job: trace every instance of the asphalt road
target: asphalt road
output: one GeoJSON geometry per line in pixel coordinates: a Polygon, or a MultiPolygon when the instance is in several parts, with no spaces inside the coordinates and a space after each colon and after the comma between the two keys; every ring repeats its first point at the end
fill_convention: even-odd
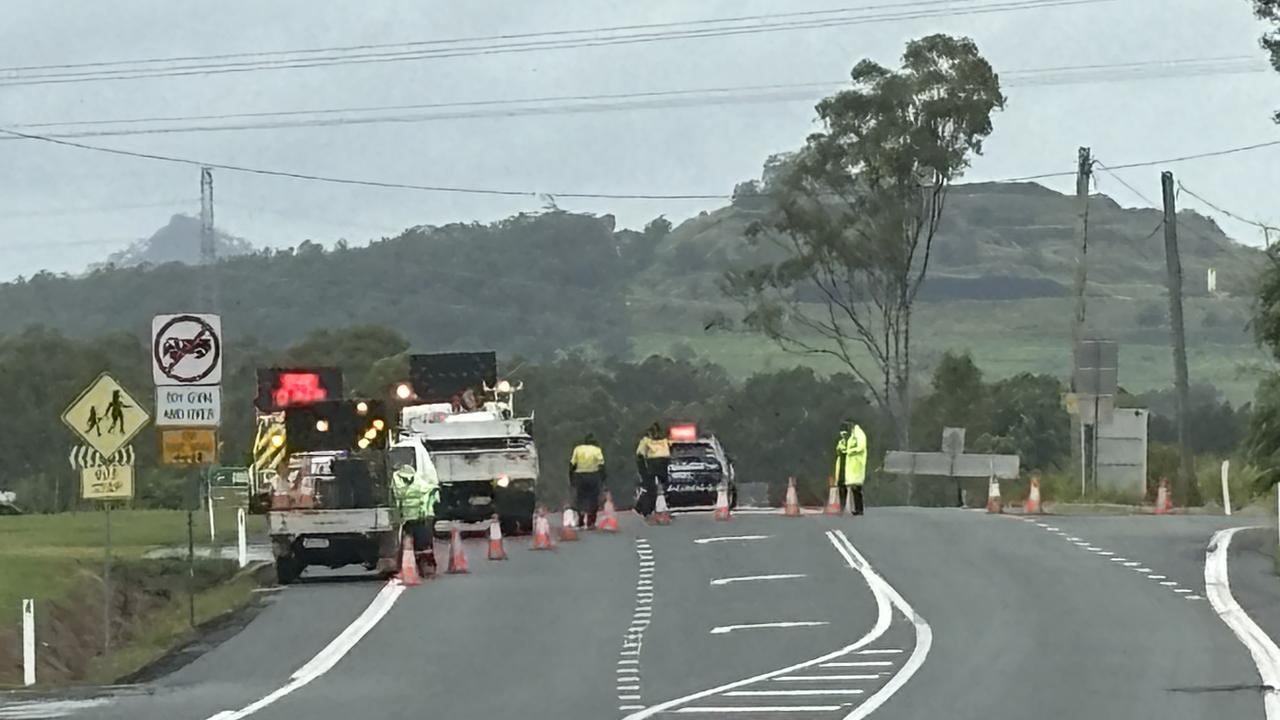
{"type": "MultiPolygon", "coordinates": [[[[1050,517],[1028,520],[955,509],[872,509],[865,518],[737,514],[728,524],[686,514],[667,527],[647,527],[628,515],[618,535],[593,534],[551,552],[530,552],[525,539],[508,541],[509,562],[487,562],[482,541],[467,541],[472,574],[438,578],[400,593],[378,621],[322,674],[281,694],[294,674],[387,592],[378,581],[308,582],[285,589],[243,631],[175,674],[147,686],[116,691],[103,706],[58,711],[70,717],[254,720],[437,717],[590,719],[664,717],[928,718],[1263,718],[1258,674],[1249,654],[1204,599],[1204,547],[1216,529],[1252,524],[1248,519],[1192,517],[1050,517]]],[[[1232,549],[1232,582],[1247,609],[1265,610],[1280,582],[1257,566],[1267,534],[1245,534],[1232,549]]],[[[1270,632],[1280,631],[1278,614],[1257,621],[1270,632]]]]}

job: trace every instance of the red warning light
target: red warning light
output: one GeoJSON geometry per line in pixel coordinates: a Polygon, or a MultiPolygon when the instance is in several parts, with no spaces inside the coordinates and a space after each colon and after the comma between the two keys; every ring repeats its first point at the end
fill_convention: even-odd
{"type": "Polygon", "coordinates": [[[272,399],[276,407],[284,408],[312,403],[328,399],[328,390],[323,386],[319,374],[307,372],[285,372],[278,375],[276,386],[272,392],[272,399]]]}
{"type": "Polygon", "coordinates": [[[697,440],[697,426],[693,424],[686,424],[682,425],[674,425],[670,427],[669,434],[669,440],[679,442],[688,442],[697,440]]]}

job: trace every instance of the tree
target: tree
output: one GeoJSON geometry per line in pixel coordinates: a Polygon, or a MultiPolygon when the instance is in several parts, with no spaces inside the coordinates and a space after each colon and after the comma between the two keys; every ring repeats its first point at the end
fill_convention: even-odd
{"type": "MultiPolygon", "coordinates": [[[[1273,67],[1280,72],[1280,0],[1252,0],[1255,14],[1259,19],[1271,23],[1275,28],[1261,37],[1260,44],[1270,54],[1273,67]]],[[[1280,112],[1273,116],[1276,122],[1280,122],[1280,112]]]]}
{"type": "MultiPolygon", "coordinates": [[[[1256,482],[1261,489],[1280,482],[1280,373],[1273,372],[1261,381],[1256,391],[1249,422],[1246,450],[1251,462],[1260,469],[1256,482]]],[[[1274,359],[1280,360],[1280,251],[1274,248],[1267,250],[1268,263],[1257,281],[1258,293],[1254,303],[1252,325],[1258,344],[1269,349],[1274,359]]]]}
{"type": "Polygon", "coordinates": [[[824,130],[812,135],[795,156],[776,163],[771,216],[749,227],[747,242],[773,242],[783,258],[725,274],[723,290],[743,305],[746,325],[791,352],[835,357],[861,381],[894,428],[899,447],[910,447],[911,310],[924,278],[950,183],[963,173],[992,130],[991,114],[1005,104],[997,76],[972,40],[938,34],[908,42],[898,72],[864,59],[852,69],[853,87],[820,101],[816,109],[824,130]]]}
{"type": "Polygon", "coordinates": [[[946,352],[935,369],[931,383],[932,393],[916,405],[914,428],[917,450],[938,450],[943,427],[964,427],[968,438],[975,439],[988,430],[988,388],[984,385],[981,372],[968,352],[960,353],[946,352]]]}

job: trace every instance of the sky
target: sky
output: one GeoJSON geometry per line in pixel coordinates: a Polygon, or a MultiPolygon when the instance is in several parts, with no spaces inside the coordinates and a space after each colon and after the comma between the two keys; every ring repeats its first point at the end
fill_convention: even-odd
{"type": "MultiPolygon", "coordinates": [[[[1074,170],[1077,146],[1087,145],[1105,166],[1156,160],[1279,140],[1280,76],[1268,69],[1257,39],[1267,28],[1253,17],[1247,0],[1107,0],[1034,7],[1045,0],[704,0],[411,3],[382,0],[227,0],[203,5],[157,0],[102,3],[97,0],[6,0],[0,48],[0,127],[39,135],[123,126],[30,126],[121,119],[469,102],[769,85],[815,85],[756,94],[750,102],[650,103],[589,112],[506,112],[407,111],[396,122],[83,137],[74,142],[221,164],[393,183],[522,191],[521,195],[470,194],[341,185],[215,170],[215,214],[219,228],[262,246],[288,247],[305,240],[359,244],[415,225],[494,220],[545,207],[547,193],[564,210],[615,215],[620,227],[639,227],[660,214],[676,222],[723,204],[723,199],[588,199],[564,194],[727,195],[738,181],[758,176],[766,156],[798,147],[814,128],[814,102],[833,91],[862,57],[894,66],[909,39],[940,31],[972,37],[1006,83],[1009,102],[966,180],[992,180],[1074,170]],[[100,71],[101,67],[15,71],[8,68],[431,41],[665,23],[662,31],[717,27],[702,20],[783,13],[810,15],[739,21],[738,27],[846,17],[881,17],[881,21],[654,41],[303,68],[68,83],[14,84],[35,74],[100,71]],[[1116,65],[1206,58],[1235,73],[1158,72],[1127,78],[1116,65]],[[1076,84],[1031,84],[1039,69],[1099,65],[1076,84]],[[892,20],[882,16],[924,11],[934,17],[892,20]],[[859,8],[853,15],[821,11],[859,8]]],[[[199,168],[19,139],[0,139],[0,281],[45,270],[74,273],[163,225],[174,212],[199,212],[199,168]]],[[[1097,188],[1126,206],[1151,206],[1160,199],[1160,169],[1170,169],[1187,188],[1238,216],[1280,225],[1276,201],[1280,146],[1128,171],[1096,172],[1097,188]]],[[[1216,213],[1183,193],[1179,206],[1209,213],[1239,242],[1261,245],[1260,230],[1216,213]]],[[[533,38],[608,38],[645,29],[533,38]]],[[[1075,181],[1069,176],[1039,181],[1067,193],[1075,181]]],[[[168,122],[186,128],[246,120],[168,122]]],[[[537,106],[562,110],[583,101],[557,101],[537,106]]]]}

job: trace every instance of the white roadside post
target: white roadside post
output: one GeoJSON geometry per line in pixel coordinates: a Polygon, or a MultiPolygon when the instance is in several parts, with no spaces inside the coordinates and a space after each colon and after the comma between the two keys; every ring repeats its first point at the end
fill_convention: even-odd
{"type": "Polygon", "coordinates": [[[247,564],[246,513],[244,508],[238,508],[237,513],[238,555],[238,563],[240,568],[244,568],[247,564]]]}
{"type": "Polygon", "coordinates": [[[214,516],[214,501],[211,482],[206,484],[207,492],[207,500],[209,524],[210,543],[216,546],[216,536],[214,516]]]}
{"type": "Polygon", "coordinates": [[[34,603],[34,599],[28,598],[22,601],[23,635],[23,661],[24,685],[29,687],[35,684],[36,678],[34,603]]]}
{"type": "Polygon", "coordinates": [[[1229,476],[1229,460],[1224,460],[1221,465],[1221,475],[1222,493],[1224,512],[1226,516],[1231,516],[1232,512],[1230,500],[1230,493],[1228,480],[1229,476]]]}

